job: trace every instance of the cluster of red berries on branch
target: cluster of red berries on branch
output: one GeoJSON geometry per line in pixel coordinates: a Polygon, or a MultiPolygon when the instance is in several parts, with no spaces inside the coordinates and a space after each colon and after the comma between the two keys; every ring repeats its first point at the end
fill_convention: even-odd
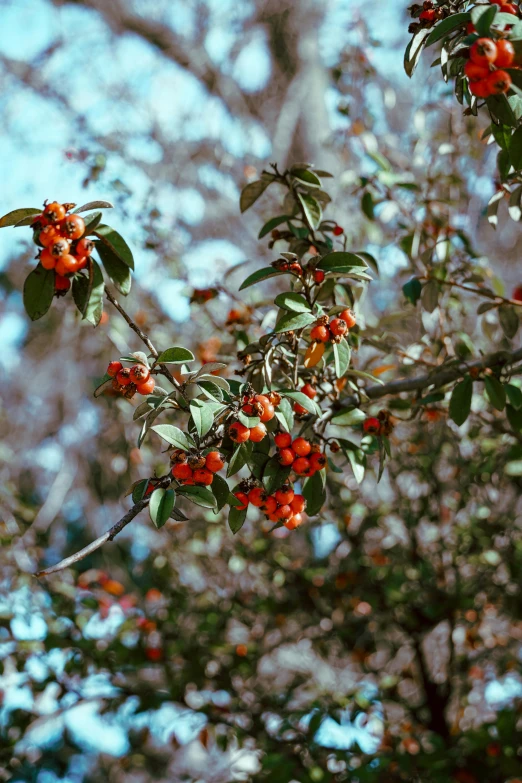
{"type": "Polygon", "coordinates": [[[205,454],[195,452],[187,452],[181,449],[175,449],[170,456],[170,460],[173,465],[171,472],[173,477],[182,485],[192,485],[197,484],[205,486],[211,486],[214,478],[214,474],[222,470],[225,465],[224,457],[217,451],[211,451],[205,454]]]}
{"type": "Polygon", "coordinates": [[[356,325],[356,319],[354,314],[350,309],[346,309],[332,319],[325,315],[320,317],[312,328],[310,334],[312,341],[325,343],[329,342],[334,343],[340,343],[344,337],[348,334],[349,329],[356,325]]]}
{"type": "Polygon", "coordinates": [[[136,392],[143,395],[147,395],[151,394],[155,387],[155,381],[149,369],[146,365],[139,363],[135,364],[129,368],[123,366],[122,362],[118,361],[111,361],[107,368],[107,374],[113,378],[112,385],[113,389],[128,398],[132,398],[136,392]]]}
{"type": "Polygon", "coordinates": [[[320,445],[311,443],[306,438],[300,437],[293,440],[291,434],[284,432],[280,432],[274,437],[275,444],[278,450],[278,460],[282,466],[289,467],[297,476],[304,477],[310,477],[327,466],[327,459],[320,445]]]}
{"type": "Polygon", "coordinates": [[[469,59],[465,65],[464,72],[468,79],[470,92],[478,97],[485,98],[496,94],[507,93],[511,87],[512,79],[508,72],[502,69],[512,66],[515,55],[515,50],[512,43],[506,39],[501,38],[495,41],[491,38],[483,37],[476,40],[469,49],[469,59]]]}
{"type": "Polygon", "coordinates": [[[389,411],[383,408],[377,415],[377,417],[367,417],[363,423],[363,429],[366,434],[376,435],[382,437],[389,437],[393,431],[394,427],[392,417],[389,411]]]}
{"type": "Polygon", "coordinates": [[[233,494],[241,504],[236,507],[238,511],[245,510],[250,504],[260,509],[270,521],[282,523],[287,529],[292,530],[300,526],[304,520],[303,513],[306,507],[306,501],[302,494],[295,494],[291,483],[286,483],[271,495],[262,487],[256,486],[249,490],[245,485],[245,491],[239,490],[233,494]]]}
{"type": "Polygon", "coordinates": [[[85,221],[80,215],[69,212],[75,204],[52,202],[46,204],[42,213],[35,218],[31,225],[34,231],[33,237],[35,244],[41,248],[38,258],[43,268],[47,270],[55,270],[55,289],[57,293],[65,293],[70,287],[69,277],[87,266],[89,257],[92,253],[95,246],[94,242],[83,236],[85,232],[85,221]]]}
{"type": "Polygon", "coordinates": [[[245,443],[246,441],[259,442],[264,439],[267,433],[266,423],[273,419],[275,415],[275,409],[281,401],[281,395],[275,392],[271,392],[267,395],[263,394],[244,395],[241,409],[241,413],[245,416],[255,418],[259,418],[259,422],[251,427],[247,426],[239,421],[233,422],[228,429],[228,433],[231,440],[236,443],[245,443]]]}
{"type": "Polygon", "coordinates": [[[414,4],[409,8],[411,15],[416,17],[419,21],[411,23],[409,28],[409,32],[414,33],[418,32],[420,29],[425,28],[429,29],[448,14],[447,10],[440,7],[435,7],[433,0],[426,0],[422,5],[414,4]]]}

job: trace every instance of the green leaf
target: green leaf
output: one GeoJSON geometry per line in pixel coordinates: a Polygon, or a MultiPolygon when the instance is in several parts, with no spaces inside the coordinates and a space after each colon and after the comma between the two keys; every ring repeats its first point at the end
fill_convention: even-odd
{"type": "Polygon", "coordinates": [[[429,46],[443,38],[444,36],[460,26],[470,21],[471,16],[468,11],[464,13],[456,13],[444,19],[432,29],[425,42],[425,46],[429,46]]]}
{"type": "Polygon", "coordinates": [[[164,424],[153,426],[152,430],[158,434],[163,440],[176,447],[187,451],[192,445],[185,434],[178,428],[172,425],[164,424]]]}
{"type": "Polygon", "coordinates": [[[261,239],[273,230],[283,223],[289,220],[291,216],[286,215],[282,215],[273,218],[267,221],[263,226],[258,234],[258,238],[261,239]]]}
{"type": "Polygon", "coordinates": [[[189,405],[191,416],[199,436],[202,437],[208,433],[212,426],[214,421],[213,413],[208,404],[201,400],[191,400],[189,405]]]}
{"type": "Polygon", "coordinates": [[[216,509],[219,511],[225,506],[228,501],[230,490],[227,481],[221,476],[217,474],[214,474],[213,482],[210,486],[210,489],[216,500],[216,509]]]}
{"type": "Polygon", "coordinates": [[[484,385],[489,399],[494,408],[501,411],[505,408],[506,402],[506,392],[504,386],[495,376],[491,375],[492,376],[485,376],[484,381],[484,385]]]}
{"type": "Polygon", "coordinates": [[[362,195],[361,201],[361,208],[363,212],[368,219],[373,221],[375,216],[374,213],[374,201],[371,193],[367,191],[362,195]]]}
{"type": "Polygon", "coordinates": [[[87,236],[94,233],[94,231],[100,223],[103,216],[101,212],[97,211],[84,216],[85,225],[84,236],[87,236]]]}
{"type": "Polygon", "coordinates": [[[152,492],[149,504],[149,512],[151,520],[158,529],[162,527],[170,517],[170,515],[174,507],[175,497],[175,492],[171,489],[164,489],[158,488],[152,492]]]}
{"type": "Polygon", "coordinates": [[[512,384],[506,384],[504,388],[510,403],[517,410],[522,408],[522,391],[519,387],[512,384]]]}
{"type": "Polygon", "coordinates": [[[339,443],[345,455],[349,461],[355,478],[359,484],[363,481],[366,468],[366,456],[363,450],[359,446],[348,440],[344,439],[339,439],[339,443]]]}
{"type": "Polygon", "coordinates": [[[74,300],[78,309],[82,315],[83,320],[87,320],[96,327],[100,322],[103,311],[104,284],[103,275],[99,266],[92,256],[89,260],[90,265],[89,276],[81,275],[77,275],[73,280],[72,291],[74,300]]]}
{"type": "Polygon", "coordinates": [[[351,351],[348,342],[343,338],[339,344],[333,343],[333,350],[335,370],[337,378],[342,378],[349,368],[351,356],[351,351]]]}
{"type": "Polygon", "coordinates": [[[449,405],[449,416],[459,427],[465,422],[469,415],[471,409],[471,405],[473,389],[473,381],[469,375],[455,386],[452,392],[449,405]]]}
{"type": "Polygon", "coordinates": [[[54,295],[54,287],[55,275],[54,270],[46,270],[39,264],[28,276],[25,281],[23,289],[23,300],[25,309],[31,320],[35,321],[44,316],[50,308],[54,295]]]}
{"type": "Polygon", "coordinates": [[[322,185],[321,181],[317,175],[313,172],[307,169],[297,166],[293,166],[290,170],[291,175],[308,186],[317,187],[321,187],[322,185]]]}
{"type": "Polygon", "coordinates": [[[334,415],[331,420],[331,424],[337,426],[355,426],[362,423],[366,418],[366,414],[361,410],[357,408],[349,410],[341,410],[334,415]]]}
{"type": "Polygon", "coordinates": [[[492,124],[491,129],[496,142],[501,148],[505,150],[509,150],[512,138],[512,129],[508,126],[502,124],[498,125],[492,124]]]}
{"type": "Polygon", "coordinates": [[[516,334],[520,325],[519,316],[517,310],[513,305],[501,305],[498,309],[499,321],[504,334],[511,340],[516,334]]]}
{"type": "Polygon", "coordinates": [[[470,17],[472,22],[480,36],[488,36],[489,34],[491,25],[497,13],[498,9],[496,5],[492,5],[488,6],[476,6],[472,9],[470,17]]]}
{"type": "Polygon", "coordinates": [[[41,214],[42,210],[35,208],[19,208],[6,214],[0,218],[0,228],[14,226],[26,218],[27,218],[41,214]]]}
{"type": "Polygon", "coordinates": [[[287,397],[298,403],[310,413],[317,416],[321,416],[321,409],[317,404],[303,393],[299,391],[289,390],[277,390],[283,397],[287,397]]]}
{"type": "Polygon", "coordinates": [[[522,185],[518,185],[518,186],[514,188],[510,195],[508,209],[509,214],[512,220],[516,222],[520,221],[522,214],[521,202],[522,194],[522,185]]]}
{"type": "Polygon", "coordinates": [[[302,207],[306,222],[311,230],[315,230],[321,222],[322,218],[322,210],[318,201],[308,194],[297,193],[297,197],[302,207]]]}
{"type": "Polygon", "coordinates": [[[294,315],[290,313],[283,315],[276,324],[274,329],[274,333],[280,333],[300,329],[313,323],[317,320],[315,316],[310,313],[303,312],[294,315]]]}
{"type": "Polygon", "coordinates": [[[88,202],[80,207],[76,207],[73,211],[75,213],[79,213],[95,209],[113,208],[113,204],[107,201],[96,200],[94,201],[88,202]]]}
{"type": "Polygon", "coordinates": [[[246,519],[248,507],[240,510],[234,506],[231,506],[229,511],[228,522],[229,527],[233,534],[236,534],[243,526],[246,519]]]}
{"type": "Polygon", "coordinates": [[[243,189],[240,196],[240,210],[242,214],[253,205],[264,192],[273,180],[273,178],[261,179],[248,184],[243,189]]]}
{"type": "Polygon", "coordinates": [[[93,233],[97,236],[111,249],[113,253],[132,269],[134,270],[134,261],[132,252],[126,242],[120,234],[111,227],[105,224],[100,224],[93,233]]]}
{"type": "Polygon", "coordinates": [[[518,410],[511,405],[507,404],[506,409],[507,418],[511,427],[515,432],[519,432],[522,428],[522,410],[518,409],[518,410]]]}
{"type": "Polygon", "coordinates": [[[422,305],[427,312],[432,313],[438,305],[439,291],[439,284],[434,280],[430,280],[422,287],[421,300],[422,305]]]}
{"type": "Polygon", "coordinates": [[[291,432],[294,425],[294,415],[292,406],[288,399],[284,397],[282,397],[281,401],[275,410],[275,414],[282,428],[287,432],[291,432]]]}
{"type": "Polygon", "coordinates": [[[366,261],[360,256],[349,252],[335,251],[328,254],[321,259],[316,268],[325,271],[326,273],[345,274],[350,274],[353,270],[361,271],[369,267],[366,261]]]}
{"type": "Polygon", "coordinates": [[[227,471],[227,478],[239,472],[248,462],[252,449],[252,443],[242,443],[236,445],[230,459],[227,471]]]}
{"type": "Polygon", "coordinates": [[[277,457],[273,456],[266,464],[263,473],[263,483],[267,492],[271,495],[284,484],[287,480],[291,470],[290,466],[282,466],[277,457]]]}
{"type": "Polygon", "coordinates": [[[173,364],[179,364],[194,361],[195,357],[191,351],[183,347],[175,346],[167,349],[158,356],[157,363],[166,364],[172,363],[173,364]]]}
{"type": "Polygon", "coordinates": [[[290,292],[282,293],[277,296],[274,301],[277,307],[298,313],[309,312],[311,310],[310,306],[306,300],[301,294],[290,292]]]}
{"type": "Polygon", "coordinates": [[[131,275],[129,267],[116,255],[112,251],[109,247],[98,241],[96,244],[96,248],[107,274],[114,284],[118,291],[125,296],[130,292],[131,286],[131,275]]]}
{"type": "Polygon", "coordinates": [[[306,512],[308,516],[313,516],[319,513],[326,500],[326,494],[324,480],[325,471],[323,470],[317,472],[312,476],[306,480],[303,486],[303,495],[307,501],[306,512]]]}
{"type": "Polygon", "coordinates": [[[276,276],[279,276],[284,273],[278,270],[273,267],[266,267],[256,271],[252,274],[243,282],[239,288],[239,291],[243,290],[257,283],[276,276]]]}
{"type": "Polygon", "coordinates": [[[416,305],[416,304],[420,297],[422,292],[422,285],[417,278],[413,278],[405,284],[402,288],[405,297],[412,305],[416,305]]]}
{"type": "Polygon", "coordinates": [[[522,166],[522,126],[519,126],[510,138],[509,147],[510,160],[515,170],[520,170],[522,166]]]}
{"type": "Polygon", "coordinates": [[[149,483],[149,479],[144,479],[139,481],[134,484],[132,491],[132,499],[134,504],[139,503],[144,497],[149,483]]]}
{"type": "Polygon", "coordinates": [[[509,102],[505,95],[492,95],[485,99],[488,108],[494,117],[505,124],[513,127],[517,127],[517,119],[509,102]]]}
{"type": "Polygon", "coordinates": [[[425,29],[422,29],[415,34],[406,48],[404,58],[404,68],[406,73],[410,78],[415,70],[420,59],[426,40],[429,35],[429,30],[425,29]]]}
{"type": "Polygon", "coordinates": [[[195,504],[204,508],[215,509],[217,508],[217,500],[213,493],[208,489],[206,487],[194,485],[185,485],[177,488],[178,495],[182,495],[195,504]]]}

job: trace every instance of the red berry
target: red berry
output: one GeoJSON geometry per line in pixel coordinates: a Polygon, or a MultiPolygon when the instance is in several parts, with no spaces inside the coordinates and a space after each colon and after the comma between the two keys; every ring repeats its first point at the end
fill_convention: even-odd
{"type": "Polygon", "coordinates": [[[44,269],[48,270],[56,268],[57,259],[51,255],[50,251],[47,248],[41,251],[39,259],[40,263],[44,269]]]}
{"type": "Polygon", "coordinates": [[[485,98],[490,97],[491,93],[489,85],[486,79],[483,79],[478,81],[472,82],[469,83],[469,89],[472,94],[480,98],[485,98]]]}
{"type": "Polygon", "coordinates": [[[380,431],[381,422],[375,417],[368,417],[363,423],[363,428],[364,432],[371,434],[376,434],[380,431]]]}
{"type": "Polygon", "coordinates": [[[484,65],[478,64],[472,60],[468,60],[465,66],[464,71],[465,74],[471,82],[479,81],[485,78],[489,75],[490,71],[488,65],[484,65]]]}
{"type": "Polygon", "coordinates": [[[284,466],[288,466],[292,464],[295,459],[295,455],[294,451],[290,448],[284,448],[279,451],[278,458],[280,463],[284,466]]]}
{"type": "Polygon", "coordinates": [[[509,67],[513,62],[515,55],[515,50],[512,43],[506,39],[501,39],[496,42],[497,50],[497,56],[495,60],[495,66],[498,68],[502,68],[509,67]]]}
{"type": "Polygon", "coordinates": [[[255,402],[260,403],[263,407],[263,412],[260,417],[261,422],[268,422],[274,417],[275,413],[274,407],[267,396],[261,394],[255,395],[255,402]]]}
{"type": "Polygon", "coordinates": [[[131,381],[137,385],[144,384],[148,380],[150,376],[150,372],[149,368],[142,364],[135,364],[130,370],[130,375],[131,381]]]}
{"type": "Polygon", "coordinates": [[[128,386],[131,382],[130,373],[130,369],[123,367],[116,375],[116,379],[121,386],[128,386]]]}
{"type": "Polygon", "coordinates": [[[293,406],[293,409],[296,414],[300,415],[304,415],[308,413],[308,412],[303,406],[296,402],[295,402],[293,406]]]}
{"type": "Polygon", "coordinates": [[[44,216],[48,218],[52,222],[56,222],[61,220],[65,217],[66,213],[65,207],[57,202],[51,202],[45,206],[43,213],[44,216]]]}
{"type": "Polygon", "coordinates": [[[346,322],[341,318],[335,318],[330,322],[329,326],[331,333],[335,336],[343,336],[348,330],[346,322]]]}
{"type": "Polygon", "coordinates": [[[222,469],[225,464],[224,460],[221,454],[217,451],[212,451],[207,454],[205,464],[207,469],[214,473],[216,473],[222,469]]]}
{"type": "Polygon", "coordinates": [[[151,394],[155,387],[155,380],[151,375],[147,381],[136,385],[137,392],[140,394],[145,395],[151,394]]]}
{"type": "Polygon", "coordinates": [[[499,94],[508,92],[511,86],[512,82],[510,75],[505,70],[496,70],[489,74],[489,76],[484,80],[489,88],[491,94],[499,94]]]}
{"type": "Polygon", "coordinates": [[[309,460],[305,457],[299,457],[292,463],[292,468],[295,473],[300,476],[306,476],[310,474],[313,470],[309,460]]]}
{"type": "Polygon", "coordinates": [[[205,485],[211,485],[214,478],[214,474],[209,470],[205,467],[194,470],[193,476],[195,483],[205,485]]]}
{"type": "Polygon", "coordinates": [[[240,501],[241,505],[240,506],[236,506],[234,507],[238,510],[243,510],[247,508],[249,502],[249,498],[248,497],[245,493],[240,491],[241,492],[238,492],[234,493],[235,497],[240,501]]]}
{"type": "Polygon", "coordinates": [[[292,448],[296,455],[300,457],[304,457],[311,453],[311,446],[310,442],[306,439],[301,437],[296,438],[292,444],[292,448]]]}
{"type": "Polygon", "coordinates": [[[252,428],[250,427],[249,438],[252,442],[257,443],[261,441],[266,436],[267,432],[266,427],[263,423],[259,423],[259,424],[252,428]]]}
{"type": "Polygon", "coordinates": [[[467,22],[466,30],[467,34],[472,34],[476,33],[476,29],[472,23],[470,21],[468,24],[467,22]]]}
{"type": "Polygon", "coordinates": [[[58,258],[56,264],[56,269],[59,274],[63,275],[75,273],[79,270],[80,261],[70,254],[66,254],[58,258]]]}
{"type": "Polygon", "coordinates": [[[309,383],[305,383],[301,389],[302,393],[303,393],[309,398],[313,400],[317,395],[317,390],[309,383]]]}
{"type": "Polygon", "coordinates": [[[107,369],[107,374],[112,377],[115,377],[119,371],[123,369],[123,366],[121,362],[117,361],[111,361],[108,366],[107,369]]]}
{"type": "Polygon", "coordinates": [[[41,230],[38,238],[41,245],[46,248],[53,244],[60,238],[60,236],[55,227],[51,225],[47,225],[41,230]]]}
{"type": "Polygon", "coordinates": [[[52,255],[57,258],[62,257],[68,254],[70,249],[70,244],[68,240],[64,238],[58,238],[49,248],[52,255]]]}
{"type": "Polygon", "coordinates": [[[71,285],[70,279],[57,274],[55,277],[55,291],[60,292],[64,292],[68,291],[71,285]]]}
{"type": "MultiPolygon", "coordinates": [[[[286,448],[291,445],[292,439],[290,434],[285,432],[280,432],[275,435],[274,439],[276,447],[280,449],[286,448]]],[[[522,292],[522,286],[521,289],[522,292]]]]}
{"type": "Polygon", "coordinates": [[[251,504],[256,507],[264,507],[268,498],[267,493],[265,489],[261,487],[255,487],[250,491],[248,495],[248,499],[251,504]]]}
{"type": "Polygon", "coordinates": [[[324,281],[325,277],[325,272],[322,270],[315,270],[314,273],[314,281],[316,284],[320,284],[324,281]]]}
{"type": "Polygon", "coordinates": [[[321,470],[325,468],[327,464],[327,459],[325,453],[314,453],[309,457],[311,466],[314,471],[321,470]]]}
{"type": "Polygon", "coordinates": [[[95,247],[95,243],[91,240],[87,238],[82,238],[77,243],[75,252],[77,256],[83,257],[91,255],[95,247]]]}
{"type": "Polygon", "coordinates": [[[79,239],[83,234],[85,230],[85,221],[80,215],[72,214],[64,218],[60,224],[60,230],[62,234],[72,240],[79,239]]]}
{"type": "Polygon", "coordinates": [[[302,494],[295,494],[293,500],[289,503],[294,513],[296,514],[300,513],[305,510],[306,506],[306,501],[302,494]]]}
{"type": "Polygon", "coordinates": [[[351,309],[348,308],[340,313],[339,317],[346,322],[348,329],[353,328],[356,324],[356,319],[355,315],[351,309]]]}
{"type": "Polygon", "coordinates": [[[512,299],[522,302],[522,285],[518,285],[514,290],[512,295],[512,299]]]}
{"type": "Polygon", "coordinates": [[[501,11],[504,13],[508,13],[514,15],[518,15],[518,7],[515,5],[511,3],[504,3],[502,6],[501,11]]]}
{"type": "Polygon", "coordinates": [[[285,505],[291,503],[294,497],[294,492],[290,485],[285,485],[275,492],[275,497],[277,501],[281,505],[285,505]]]}
{"type": "Polygon", "coordinates": [[[191,479],[193,475],[193,471],[187,463],[177,463],[172,469],[172,474],[177,480],[184,481],[188,479],[191,479]]]}
{"type": "Polygon", "coordinates": [[[291,507],[287,504],[280,506],[275,513],[278,519],[286,519],[290,518],[293,514],[291,507]]]}
{"type": "Polygon", "coordinates": [[[270,494],[266,499],[264,503],[264,509],[263,507],[264,512],[268,515],[275,513],[278,504],[274,496],[270,494]]]}
{"type": "Polygon", "coordinates": [[[289,530],[293,530],[300,526],[303,522],[303,518],[300,513],[296,513],[284,522],[284,526],[289,530]]]}
{"type": "Polygon", "coordinates": [[[494,62],[497,56],[497,48],[495,42],[489,38],[482,37],[473,43],[470,50],[470,56],[471,60],[480,65],[487,65],[494,62]]]}
{"type": "MultiPolygon", "coordinates": [[[[336,225],[333,230],[333,234],[336,236],[339,236],[343,234],[344,233],[344,229],[340,226],[338,225],[336,225]]],[[[422,19],[422,14],[421,17],[422,19]]]]}
{"type": "Polygon", "coordinates": [[[436,18],[436,13],[435,9],[429,9],[421,12],[420,16],[419,14],[419,19],[430,22],[435,20],[436,18]]]}
{"type": "Polygon", "coordinates": [[[235,422],[228,428],[229,436],[232,441],[238,443],[242,443],[248,441],[250,437],[250,429],[245,426],[239,422],[235,422]]]}
{"type": "Polygon", "coordinates": [[[310,334],[311,339],[318,342],[328,342],[330,339],[330,332],[328,328],[324,325],[320,324],[313,327],[310,334]]]}

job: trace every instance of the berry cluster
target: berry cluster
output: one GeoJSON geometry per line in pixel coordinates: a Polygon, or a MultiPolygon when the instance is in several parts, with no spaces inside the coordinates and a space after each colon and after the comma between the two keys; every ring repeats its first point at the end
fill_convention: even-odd
{"type": "Polygon", "coordinates": [[[238,491],[234,493],[241,505],[237,506],[238,510],[244,510],[250,504],[262,510],[269,520],[275,522],[282,522],[287,529],[292,530],[300,526],[303,521],[303,513],[306,507],[306,500],[301,494],[295,494],[291,484],[285,484],[273,494],[269,495],[264,488],[256,486],[248,491],[238,491]]]}
{"type": "Polygon", "coordinates": [[[229,426],[228,433],[231,440],[236,443],[243,443],[249,440],[256,443],[261,441],[267,433],[267,429],[265,423],[274,418],[275,413],[275,409],[281,400],[281,396],[275,392],[270,392],[269,395],[260,394],[248,395],[244,396],[241,408],[241,412],[248,417],[258,417],[261,421],[253,427],[248,427],[238,421],[234,422],[229,426]]]}
{"type": "Polygon", "coordinates": [[[43,268],[47,270],[55,270],[55,289],[57,294],[64,294],[70,287],[69,277],[87,266],[89,257],[93,251],[95,246],[94,242],[83,236],[85,232],[85,221],[79,214],[70,214],[69,210],[75,205],[52,202],[45,205],[42,213],[36,217],[31,225],[34,231],[34,241],[41,249],[38,258],[43,268]]]}
{"type": "Polygon", "coordinates": [[[143,395],[148,395],[155,389],[155,381],[146,365],[138,363],[129,368],[124,367],[120,361],[111,361],[107,368],[107,374],[113,378],[112,386],[115,391],[119,392],[128,398],[133,397],[136,392],[143,395]]]}
{"type": "Polygon", "coordinates": [[[290,466],[294,473],[298,476],[309,477],[315,474],[317,471],[325,468],[327,463],[326,455],[322,452],[321,447],[317,444],[311,444],[306,438],[300,437],[293,440],[289,433],[279,432],[274,438],[278,453],[279,462],[284,466],[290,466]]]}
{"type": "Polygon", "coordinates": [[[272,262],[271,266],[279,271],[284,272],[289,272],[294,274],[300,277],[303,275],[303,269],[301,265],[298,260],[298,257],[293,254],[284,254],[290,257],[288,258],[281,258],[273,262],[272,262]]]}
{"type": "Polygon", "coordinates": [[[311,339],[315,342],[321,342],[325,343],[329,342],[336,343],[340,343],[343,338],[356,323],[355,315],[350,309],[346,309],[337,316],[330,320],[328,316],[321,316],[313,327],[310,333],[311,339]]]}
{"type": "Polygon", "coordinates": [[[384,437],[388,437],[393,431],[394,427],[391,415],[389,411],[382,409],[377,415],[377,417],[368,417],[363,423],[363,429],[365,433],[384,437]]]}
{"type": "Polygon", "coordinates": [[[412,5],[409,9],[412,15],[416,17],[419,21],[411,24],[409,28],[409,32],[414,33],[418,32],[421,28],[430,28],[447,15],[447,11],[439,7],[435,7],[433,0],[426,0],[422,5],[416,4],[412,5]]]}
{"type": "Polygon", "coordinates": [[[214,474],[218,472],[224,467],[225,463],[223,456],[217,451],[211,451],[204,455],[200,453],[192,452],[187,452],[181,449],[177,449],[171,454],[170,459],[173,464],[171,472],[173,476],[180,484],[187,485],[197,484],[207,486],[212,485],[214,474]]]}
{"type": "MultiPolygon", "coordinates": [[[[502,69],[512,65],[515,55],[515,51],[511,42],[502,38],[495,41],[490,38],[483,37],[476,40],[472,45],[469,51],[469,59],[464,68],[464,72],[468,79],[470,92],[480,98],[484,98],[497,94],[509,92],[512,82],[509,73],[502,69]]],[[[506,7],[504,4],[501,11],[504,12],[506,7]]]]}

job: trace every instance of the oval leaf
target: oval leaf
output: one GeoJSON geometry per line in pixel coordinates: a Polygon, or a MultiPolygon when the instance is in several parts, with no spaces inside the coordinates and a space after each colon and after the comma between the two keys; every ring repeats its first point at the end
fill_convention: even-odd
{"type": "Polygon", "coordinates": [[[277,323],[274,329],[274,333],[280,333],[300,329],[309,325],[316,321],[316,317],[310,313],[301,313],[294,315],[289,313],[282,316],[277,323]]]}
{"type": "Polygon", "coordinates": [[[163,440],[176,447],[187,451],[191,446],[191,444],[184,433],[178,428],[172,425],[165,424],[152,427],[152,430],[158,434],[163,440]]]}
{"type": "Polygon", "coordinates": [[[255,272],[248,277],[240,286],[239,291],[243,290],[257,283],[262,281],[276,276],[279,276],[284,273],[278,270],[273,267],[265,267],[255,272]]]}
{"type": "Polygon", "coordinates": [[[46,270],[39,264],[28,276],[25,281],[23,291],[23,300],[25,309],[31,320],[37,320],[47,313],[53,300],[55,275],[54,270],[46,270]]]}
{"type": "Polygon", "coordinates": [[[132,253],[126,242],[120,234],[116,230],[109,226],[104,224],[100,224],[93,233],[100,238],[112,251],[119,258],[132,269],[134,269],[134,261],[132,253]]]}
{"type": "Polygon", "coordinates": [[[247,512],[247,508],[242,509],[240,510],[234,506],[231,505],[228,519],[228,523],[229,527],[233,534],[235,534],[243,527],[246,517],[247,512]]]}
{"type": "Polygon", "coordinates": [[[182,486],[177,489],[178,494],[185,496],[189,500],[196,505],[206,508],[213,509],[217,508],[217,501],[213,493],[208,489],[206,487],[194,485],[188,485],[186,486],[182,486]]]}
{"type": "Polygon", "coordinates": [[[40,214],[42,210],[35,208],[19,208],[8,213],[0,218],[0,228],[5,227],[14,226],[26,218],[40,214]]]}
{"type": "Polygon", "coordinates": [[[119,292],[126,296],[130,292],[131,286],[131,275],[129,267],[117,256],[116,256],[108,246],[99,241],[96,244],[96,248],[107,274],[119,292]]]}
{"type": "Polygon", "coordinates": [[[298,313],[309,312],[312,310],[306,299],[301,294],[290,292],[286,292],[278,295],[274,301],[277,306],[283,309],[298,313]]]}
{"type": "Polygon", "coordinates": [[[149,504],[149,512],[151,520],[158,529],[162,527],[169,518],[174,507],[175,497],[175,492],[171,489],[166,490],[159,488],[152,492],[149,504]]]}
{"type": "Polygon", "coordinates": [[[473,383],[470,376],[467,376],[454,387],[450,400],[449,407],[449,416],[459,427],[465,422],[469,415],[471,409],[471,405],[473,389],[473,383]]]}
{"type": "Polygon", "coordinates": [[[92,201],[74,209],[73,212],[75,213],[79,213],[94,209],[113,208],[113,204],[109,202],[100,200],[98,201],[92,201]]]}

